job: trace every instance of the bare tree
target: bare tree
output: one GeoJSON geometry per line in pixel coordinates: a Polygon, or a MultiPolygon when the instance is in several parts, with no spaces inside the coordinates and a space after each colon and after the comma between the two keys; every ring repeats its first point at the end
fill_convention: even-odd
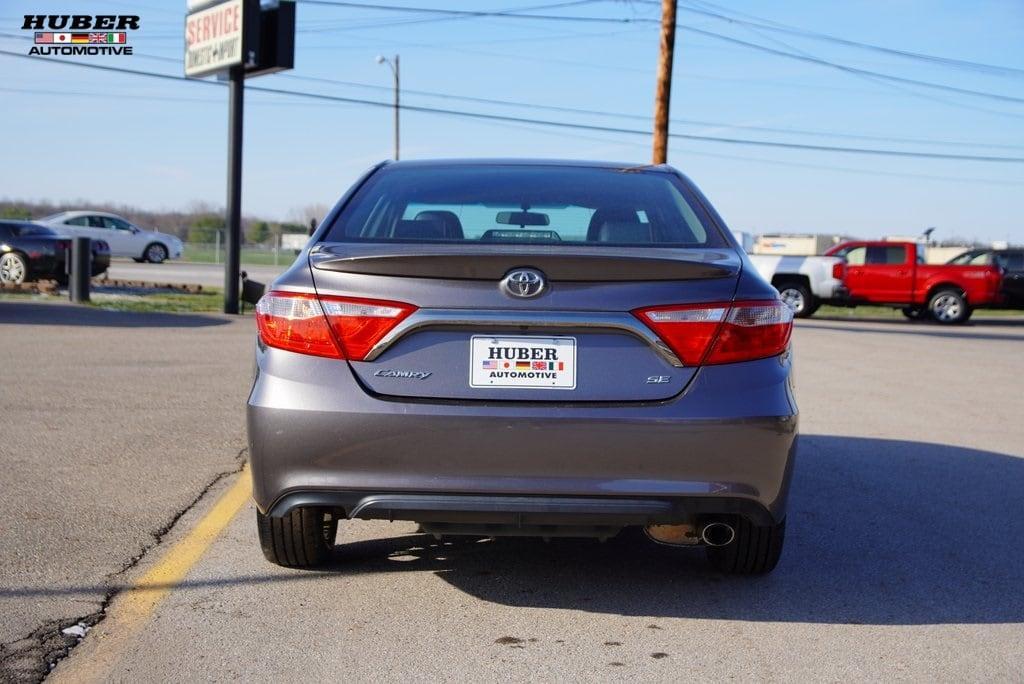
{"type": "Polygon", "coordinates": [[[304,206],[291,209],[289,213],[289,219],[294,222],[301,225],[306,226],[310,224],[311,220],[315,220],[319,223],[331,208],[328,205],[320,203],[313,203],[304,206]]]}

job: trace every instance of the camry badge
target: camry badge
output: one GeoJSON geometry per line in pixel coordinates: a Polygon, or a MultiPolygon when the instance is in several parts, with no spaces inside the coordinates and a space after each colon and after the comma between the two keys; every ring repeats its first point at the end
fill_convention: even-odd
{"type": "Polygon", "coordinates": [[[375,372],[374,376],[379,377],[423,380],[431,376],[433,372],[425,371],[411,371],[388,369],[382,369],[375,372]]]}

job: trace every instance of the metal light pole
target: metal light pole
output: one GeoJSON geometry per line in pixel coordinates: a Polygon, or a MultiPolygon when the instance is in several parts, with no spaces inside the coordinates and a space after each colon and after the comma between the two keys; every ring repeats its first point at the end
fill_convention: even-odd
{"type": "Polygon", "coordinates": [[[400,148],[399,142],[400,138],[400,126],[399,122],[400,104],[400,68],[399,55],[396,54],[391,60],[381,55],[376,56],[377,64],[382,64],[386,63],[392,69],[394,80],[394,159],[398,161],[400,148]]]}
{"type": "Polygon", "coordinates": [[[227,314],[239,314],[240,262],[241,236],[241,193],[244,87],[244,67],[240,65],[230,68],[229,94],[228,151],[228,171],[226,225],[227,247],[225,261],[225,274],[223,311],[227,314]]]}

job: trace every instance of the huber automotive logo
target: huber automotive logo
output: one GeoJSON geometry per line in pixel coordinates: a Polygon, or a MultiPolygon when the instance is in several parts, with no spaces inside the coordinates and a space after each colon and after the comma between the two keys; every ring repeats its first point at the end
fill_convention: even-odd
{"type": "Polygon", "coordinates": [[[34,31],[34,43],[27,54],[34,55],[132,55],[132,47],[128,45],[128,31],[139,30],[140,17],[135,15],[24,15],[23,30],[34,31]]]}

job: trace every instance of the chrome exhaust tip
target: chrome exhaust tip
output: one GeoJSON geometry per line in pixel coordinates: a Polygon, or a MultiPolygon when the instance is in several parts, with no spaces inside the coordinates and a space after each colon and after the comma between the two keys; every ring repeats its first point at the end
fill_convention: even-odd
{"type": "Polygon", "coordinates": [[[700,538],[707,546],[718,547],[728,545],[735,539],[735,530],[731,525],[721,522],[713,522],[704,526],[701,530],[700,538]]]}

